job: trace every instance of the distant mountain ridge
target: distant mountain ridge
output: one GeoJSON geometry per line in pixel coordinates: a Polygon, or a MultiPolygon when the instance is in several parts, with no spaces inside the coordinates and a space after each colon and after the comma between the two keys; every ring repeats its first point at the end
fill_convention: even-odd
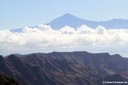
{"type": "MultiPolygon", "coordinates": [[[[12,54],[6,57],[4,57],[0,56],[0,72],[12,77],[14,77],[18,80],[26,83],[30,85],[103,85],[102,81],[108,80],[115,79],[115,81],[121,79],[125,81],[128,81],[128,58],[124,58],[119,55],[111,55],[107,53],[90,53],[82,51],[78,52],[62,52],[42,53],[35,53],[26,55],[22,55],[12,54]]],[[[128,84],[124,84],[122,85],[126,85],[128,84]]],[[[116,84],[111,84],[114,85],[116,84]]]]}
{"type": "Polygon", "coordinates": [[[115,19],[107,21],[93,21],[89,20],[81,19],[73,15],[69,14],[65,14],[65,15],[59,17],[48,23],[47,24],[51,26],[51,27],[55,29],[59,29],[65,26],[69,26],[75,28],[77,28],[83,25],[87,25],[88,27],[95,28],[98,26],[102,26],[106,28],[114,29],[118,28],[116,29],[121,28],[128,28],[128,20],[120,19],[115,19]]]}
{"type": "MultiPolygon", "coordinates": [[[[126,19],[116,19],[105,21],[95,21],[89,20],[81,19],[73,15],[69,14],[65,14],[65,15],[59,17],[55,19],[48,23],[45,23],[45,25],[48,25],[52,27],[53,29],[58,30],[64,27],[65,26],[73,27],[74,29],[78,29],[76,28],[83,26],[81,25],[85,25],[94,29],[95,28],[99,26],[102,26],[108,29],[128,29],[128,20],[126,19]]],[[[22,30],[22,28],[17,28],[19,29],[14,29],[11,31],[17,32],[21,32],[22,30]]],[[[35,28],[39,25],[35,26],[30,26],[30,28],[36,27],[35,28]]]]}

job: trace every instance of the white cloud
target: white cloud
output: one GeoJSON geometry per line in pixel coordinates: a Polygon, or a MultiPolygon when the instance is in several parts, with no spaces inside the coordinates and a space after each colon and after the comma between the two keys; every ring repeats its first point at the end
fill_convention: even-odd
{"type": "Polygon", "coordinates": [[[107,29],[101,26],[96,27],[98,28],[93,29],[84,25],[80,27],[77,29],[72,28],[68,26],[66,26],[62,28],[59,30],[53,30],[50,26],[44,25],[39,25],[39,26],[31,28],[29,27],[24,27],[21,32],[13,32],[9,30],[0,30],[0,52],[5,55],[13,53],[25,53],[38,52],[42,52],[61,51],[79,51],[81,50],[93,52],[103,52],[118,53],[123,55],[124,56],[128,50],[126,50],[128,47],[128,29],[107,29]]]}

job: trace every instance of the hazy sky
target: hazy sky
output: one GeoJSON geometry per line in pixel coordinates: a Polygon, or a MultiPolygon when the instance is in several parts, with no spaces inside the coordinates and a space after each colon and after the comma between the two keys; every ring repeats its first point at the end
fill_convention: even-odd
{"type": "Polygon", "coordinates": [[[14,28],[18,28],[26,26],[32,26],[49,22],[57,17],[58,17],[66,13],[70,13],[74,15],[84,19],[101,21],[102,20],[109,20],[115,18],[117,18],[128,19],[128,0],[0,0],[0,29],[4,29],[7,28],[11,29],[14,28]]]}
{"type": "Polygon", "coordinates": [[[76,30],[73,29],[69,27],[60,28],[60,30],[56,31],[48,26],[43,25],[43,26],[38,25],[40,24],[44,24],[49,22],[56,18],[65,14],[68,13],[84,19],[91,20],[101,21],[113,19],[115,18],[128,19],[128,0],[0,0],[0,29],[8,29],[10,30],[0,30],[0,54],[10,54],[15,52],[18,53],[23,53],[40,52],[61,51],[75,51],[75,49],[78,51],[82,50],[92,52],[108,52],[114,54],[114,53],[118,53],[122,55],[123,56],[128,56],[128,50],[125,48],[128,48],[128,30],[126,29],[116,29],[112,30],[106,29],[102,27],[94,29],[85,26],[81,27],[76,30]],[[23,28],[23,29],[20,33],[15,32],[11,32],[10,29],[15,29],[16,28],[23,28]],[[34,26],[38,24],[37,28],[30,28],[24,26],[34,26]]]}

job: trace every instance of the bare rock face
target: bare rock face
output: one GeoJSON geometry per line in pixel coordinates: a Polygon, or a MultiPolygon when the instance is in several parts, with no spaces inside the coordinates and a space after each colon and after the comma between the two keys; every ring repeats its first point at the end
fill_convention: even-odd
{"type": "Polygon", "coordinates": [[[107,53],[100,53],[94,54],[86,52],[53,52],[51,53],[37,53],[25,55],[18,55],[14,54],[10,55],[5,58],[4,59],[1,55],[0,58],[0,72],[15,78],[20,81],[24,82],[28,84],[35,85],[102,85],[102,81],[104,81],[110,79],[123,79],[126,81],[128,80],[128,76],[126,75],[128,71],[128,59],[126,58],[124,58],[119,55],[111,55],[107,53]]]}

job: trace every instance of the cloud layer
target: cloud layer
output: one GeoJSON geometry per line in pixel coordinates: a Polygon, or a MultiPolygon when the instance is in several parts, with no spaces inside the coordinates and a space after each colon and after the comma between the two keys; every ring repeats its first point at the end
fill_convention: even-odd
{"type": "Polygon", "coordinates": [[[21,32],[13,32],[9,30],[0,30],[0,50],[1,54],[5,55],[13,53],[26,53],[39,52],[43,52],[62,51],[82,51],[99,52],[103,52],[118,53],[124,56],[126,56],[128,51],[127,49],[128,47],[128,29],[107,29],[101,26],[96,27],[98,28],[93,29],[84,25],[78,28],[77,29],[66,26],[62,28],[59,30],[53,30],[50,26],[44,25],[40,25],[32,28],[28,27],[24,27],[21,32]]]}

